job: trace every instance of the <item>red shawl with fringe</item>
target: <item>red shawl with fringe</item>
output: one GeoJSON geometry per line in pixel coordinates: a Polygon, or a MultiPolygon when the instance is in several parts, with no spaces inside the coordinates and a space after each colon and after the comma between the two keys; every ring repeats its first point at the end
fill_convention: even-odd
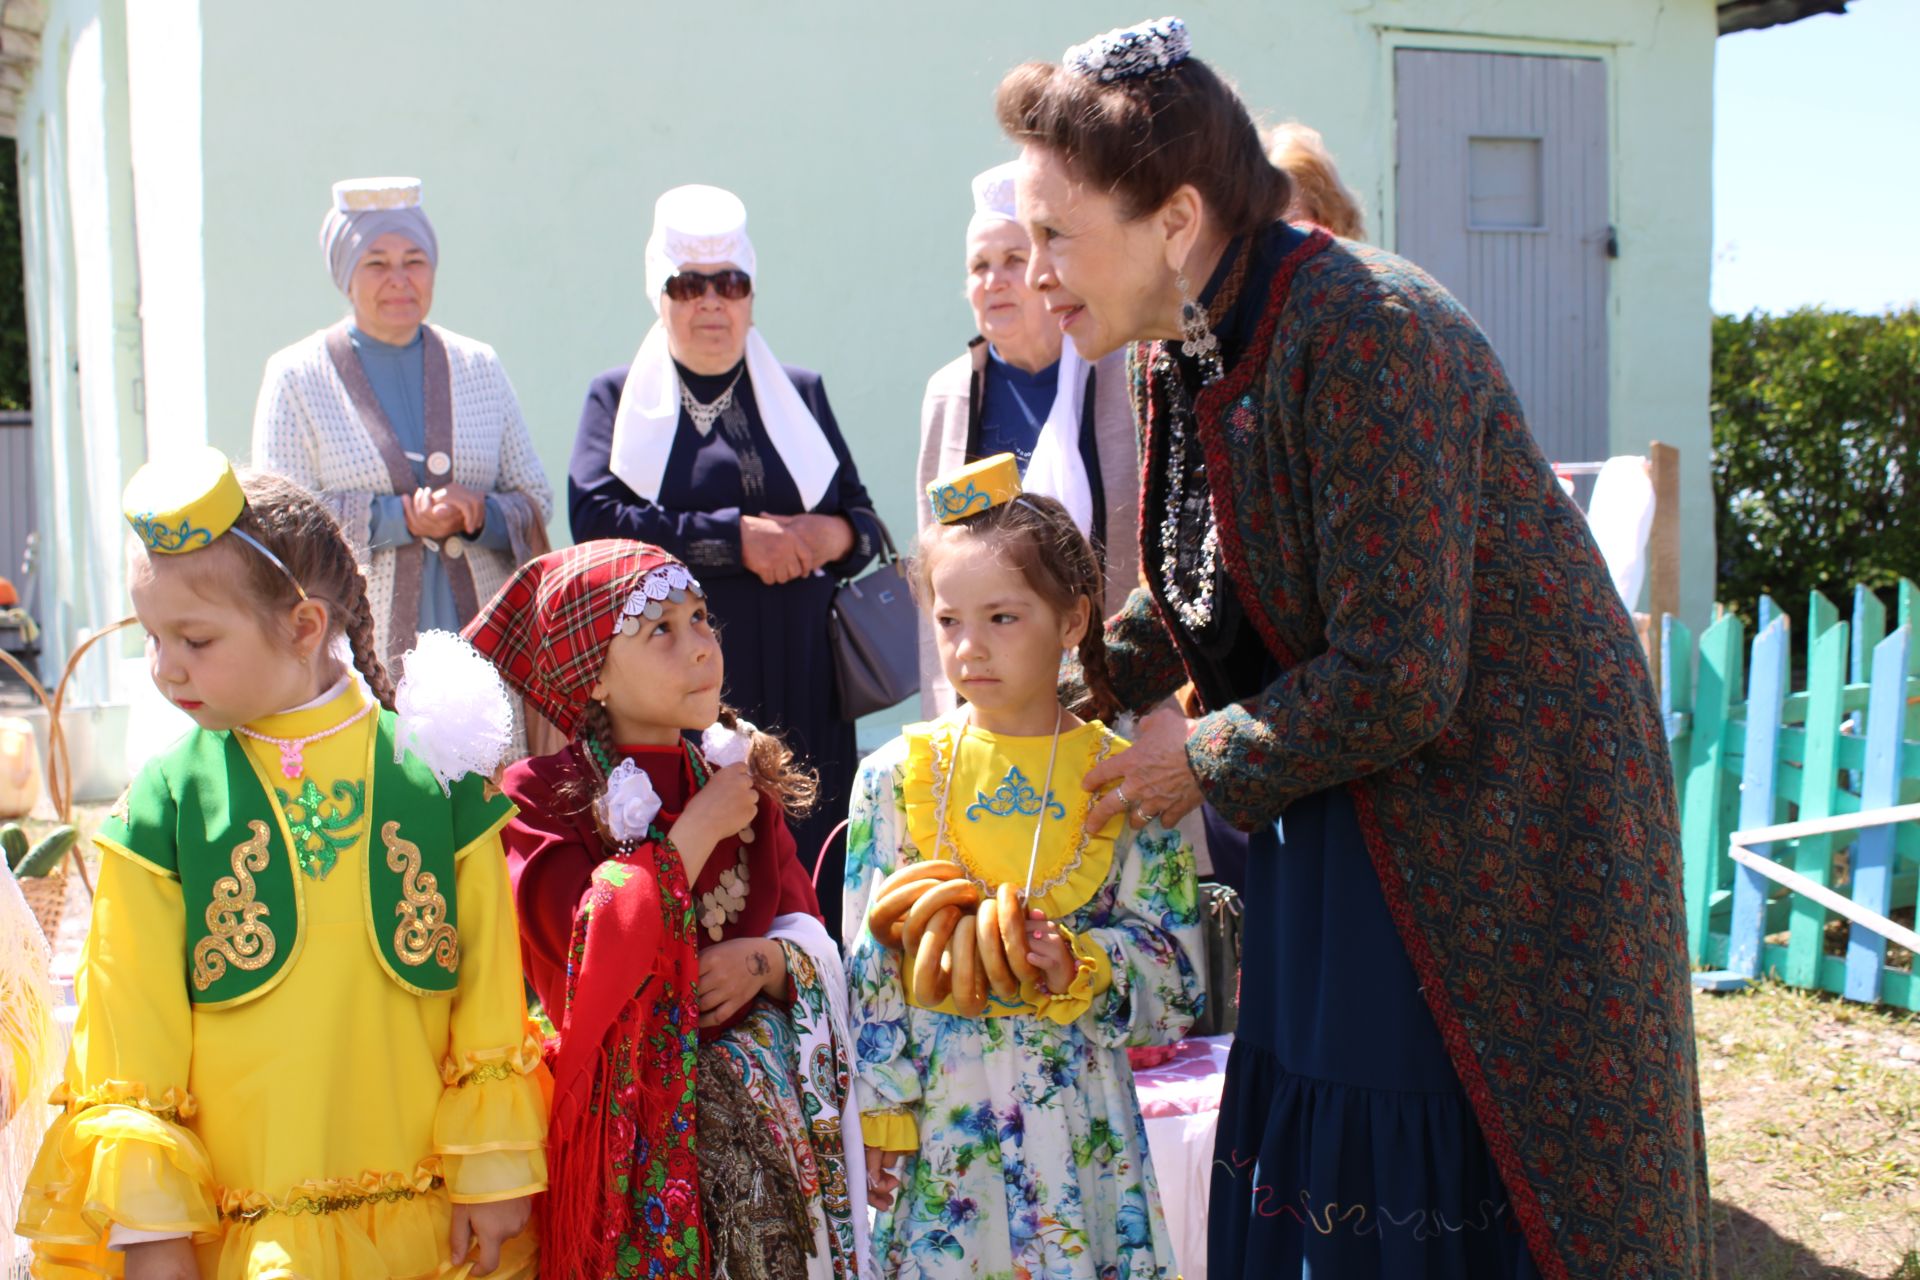
{"type": "MultiPolygon", "coordinates": [[[[595,772],[577,743],[554,755],[522,761],[507,770],[502,788],[521,810],[503,832],[520,920],[525,970],[559,1035],[549,1051],[555,1091],[549,1130],[549,1188],[541,1209],[542,1273],[562,1277],[648,1276],[656,1259],[667,1277],[704,1277],[708,1270],[695,1158],[695,1066],[700,1038],[696,992],[699,942],[695,902],[739,856],[740,842],[732,837],[715,848],[696,884],[689,886],[679,855],[663,842],[646,841],[624,855],[610,856],[593,820],[589,799],[595,772]]],[[[760,936],[783,911],[819,912],[779,806],[763,801],[749,848],[748,901],[722,937],[760,936]]],[[[695,789],[684,755],[676,749],[629,752],[647,772],[664,804],[655,825],[669,830],[695,789]]]]}

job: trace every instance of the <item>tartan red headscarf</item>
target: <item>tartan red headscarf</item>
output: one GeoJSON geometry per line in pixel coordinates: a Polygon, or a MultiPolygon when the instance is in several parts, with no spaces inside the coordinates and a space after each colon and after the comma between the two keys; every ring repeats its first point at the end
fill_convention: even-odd
{"type": "Polygon", "coordinates": [[[629,600],[647,587],[656,570],[671,567],[686,573],[684,564],[656,545],[627,540],[609,539],[586,542],[536,558],[522,565],[465,629],[463,635],[498,668],[505,680],[567,737],[575,735],[629,600]]]}

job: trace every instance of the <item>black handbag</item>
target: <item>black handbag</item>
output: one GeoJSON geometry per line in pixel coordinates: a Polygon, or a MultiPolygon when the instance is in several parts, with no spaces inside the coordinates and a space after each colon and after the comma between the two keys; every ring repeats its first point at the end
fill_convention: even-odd
{"type": "Polygon", "coordinates": [[[918,611],[889,531],[873,510],[858,509],[875,520],[883,548],[878,566],[862,577],[842,582],[835,594],[829,612],[829,642],[834,661],[839,718],[847,721],[894,706],[919,690],[918,611]]]}
{"type": "Polygon", "coordinates": [[[1198,886],[1205,970],[1206,1008],[1189,1033],[1196,1036],[1233,1034],[1237,1027],[1239,1007],[1239,986],[1243,923],[1242,903],[1239,894],[1229,886],[1214,882],[1203,882],[1198,886]]]}

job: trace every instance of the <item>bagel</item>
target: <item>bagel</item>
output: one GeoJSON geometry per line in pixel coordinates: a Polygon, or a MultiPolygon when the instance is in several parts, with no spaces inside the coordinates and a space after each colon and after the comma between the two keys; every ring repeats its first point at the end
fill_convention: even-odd
{"type": "Polygon", "coordinates": [[[951,906],[971,912],[980,899],[979,890],[969,880],[939,882],[921,895],[908,911],[902,930],[902,944],[905,949],[911,951],[916,949],[931,920],[944,909],[951,906]]]}
{"type": "Polygon", "coordinates": [[[957,863],[946,860],[923,860],[897,869],[883,880],[878,892],[881,897],[909,883],[924,881],[950,881],[962,878],[965,872],[957,863]]]}
{"type": "Polygon", "coordinates": [[[998,924],[1005,948],[1007,961],[1013,973],[1022,985],[1037,985],[1043,976],[1027,957],[1033,943],[1028,934],[1030,924],[1019,890],[1009,882],[1000,886],[998,892],[998,924]]]}
{"type": "Polygon", "coordinates": [[[990,896],[979,905],[975,919],[976,943],[976,959],[985,980],[995,995],[1006,1001],[1017,1002],[1021,994],[1019,981],[1009,967],[998,921],[998,900],[990,896]]]}
{"type": "Polygon", "coordinates": [[[942,968],[948,942],[961,917],[959,908],[950,906],[935,914],[920,940],[913,961],[913,995],[916,1003],[929,1009],[936,1006],[948,995],[948,980],[942,968]]]}
{"type": "Polygon", "coordinates": [[[897,950],[902,946],[901,926],[910,908],[940,881],[922,878],[885,891],[877,895],[867,917],[868,927],[874,937],[884,945],[897,950]]]}
{"type": "Polygon", "coordinates": [[[979,1017],[984,1013],[988,1002],[987,986],[977,956],[977,930],[974,917],[962,914],[948,944],[948,965],[951,994],[956,1010],[964,1017],[979,1017]]]}

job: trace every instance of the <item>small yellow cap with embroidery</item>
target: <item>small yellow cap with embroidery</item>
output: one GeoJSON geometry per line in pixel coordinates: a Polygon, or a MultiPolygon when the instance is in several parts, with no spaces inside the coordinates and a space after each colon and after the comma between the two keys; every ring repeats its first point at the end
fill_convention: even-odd
{"type": "Polygon", "coordinates": [[[1017,459],[1013,453],[1000,453],[976,462],[931,482],[926,489],[933,517],[938,523],[954,523],[1011,501],[1023,493],[1017,459]]]}
{"type": "Polygon", "coordinates": [[[164,554],[179,554],[204,548],[227,531],[245,508],[246,499],[228,458],[216,448],[203,446],[183,449],[165,458],[147,462],[134,473],[122,496],[125,517],[148,550],[164,554]]]}

